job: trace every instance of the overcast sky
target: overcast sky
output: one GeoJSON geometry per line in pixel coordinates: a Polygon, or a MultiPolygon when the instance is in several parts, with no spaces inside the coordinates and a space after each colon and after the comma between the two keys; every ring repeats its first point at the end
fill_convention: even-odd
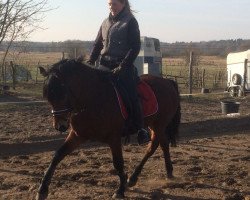
{"type": "MultiPolygon", "coordinates": [[[[250,0],[130,0],[132,9],[136,11],[135,15],[139,23],[142,36],[154,37],[158,38],[163,42],[174,42],[179,41],[190,42],[232,39],[250,39],[250,0]]],[[[109,15],[107,0],[50,0],[50,7],[59,7],[47,13],[42,26],[47,28],[46,30],[35,32],[29,40],[36,41],[59,41],[79,39],[80,40],[94,40],[102,21],[109,15]]]]}

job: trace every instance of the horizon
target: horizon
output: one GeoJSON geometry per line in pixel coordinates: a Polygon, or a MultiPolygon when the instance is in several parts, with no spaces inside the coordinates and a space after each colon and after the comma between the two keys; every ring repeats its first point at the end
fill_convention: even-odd
{"type": "MultiPolygon", "coordinates": [[[[154,4],[149,0],[138,1],[134,0],[130,0],[132,9],[136,11],[135,16],[138,20],[142,36],[152,37],[156,38],[165,43],[186,42],[200,42],[226,40],[234,40],[239,39],[248,40],[250,37],[250,29],[249,25],[250,13],[247,9],[250,5],[250,0],[222,0],[215,2],[208,0],[189,0],[187,3],[182,0],[154,0],[154,4]]],[[[50,0],[49,5],[55,9],[47,13],[41,26],[45,27],[45,30],[39,30],[30,36],[29,41],[46,42],[57,42],[71,40],[94,41],[102,21],[109,15],[107,0],[97,0],[87,3],[80,0],[72,0],[71,2],[60,0],[50,0]]]]}
{"type": "MultiPolygon", "coordinates": [[[[235,40],[233,41],[240,40],[246,41],[250,40],[250,38],[248,39],[237,38],[235,39],[222,39],[216,40],[200,41],[182,41],[168,42],[162,41],[160,40],[161,43],[167,43],[171,44],[178,43],[200,43],[205,42],[203,43],[210,42],[217,42],[224,41],[235,40]]],[[[54,42],[57,43],[71,41],[89,42],[94,42],[94,40],[87,40],[71,39],[66,39],[68,40],[58,41],[35,41],[27,40],[26,42],[42,43],[50,43],[54,42]]],[[[15,41],[18,42],[23,42],[21,41],[15,41]]],[[[141,37],[143,37],[142,35],[141,37]]],[[[146,37],[148,37],[147,35],[146,37]]]]}

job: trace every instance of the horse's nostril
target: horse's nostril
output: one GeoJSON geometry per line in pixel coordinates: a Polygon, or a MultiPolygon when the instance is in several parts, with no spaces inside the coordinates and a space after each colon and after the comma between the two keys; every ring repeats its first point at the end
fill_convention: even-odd
{"type": "Polygon", "coordinates": [[[67,131],[67,127],[63,125],[61,125],[58,130],[58,131],[62,132],[66,132],[67,131]]]}

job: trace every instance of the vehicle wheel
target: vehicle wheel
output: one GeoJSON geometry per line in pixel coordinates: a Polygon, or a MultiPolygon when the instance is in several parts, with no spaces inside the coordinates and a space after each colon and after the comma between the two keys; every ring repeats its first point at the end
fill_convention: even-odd
{"type": "Polygon", "coordinates": [[[232,83],[235,85],[241,85],[242,81],[242,79],[241,75],[235,73],[234,75],[233,73],[232,79],[232,83]]]}

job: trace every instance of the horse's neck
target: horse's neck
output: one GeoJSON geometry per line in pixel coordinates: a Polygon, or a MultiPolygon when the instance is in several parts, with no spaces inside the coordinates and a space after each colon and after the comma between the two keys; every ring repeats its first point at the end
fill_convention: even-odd
{"type": "Polygon", "coordinates": [[[112,86],[109,81],[108,78],[100,78],[102,77],[97,71],[90,69],[87,68],[80,73],[75,75],[76,79],[80,79],[76,82],[78,82],[75,86],[76,93],[79,94],[79,101],[83,102],[85,104],[92,104],[96,101],[99,101],[100,96],[101,97],[106,99],[110,98],[110,91],[112,90],[112,86]]]}
{"type": "Polygon", "coordinates": [[[82,73],[81,78],[82,76],[82,81],[83,85],[87,86],[87,90],[88,89],[96,91],[98,90],[98,88],[102,87],[108,83],[108,78],[106,83],[104,80],[102,80],[100,73],[99,75],[99,71],[91,69],[92,68],[86,67],[82,73]]]}

